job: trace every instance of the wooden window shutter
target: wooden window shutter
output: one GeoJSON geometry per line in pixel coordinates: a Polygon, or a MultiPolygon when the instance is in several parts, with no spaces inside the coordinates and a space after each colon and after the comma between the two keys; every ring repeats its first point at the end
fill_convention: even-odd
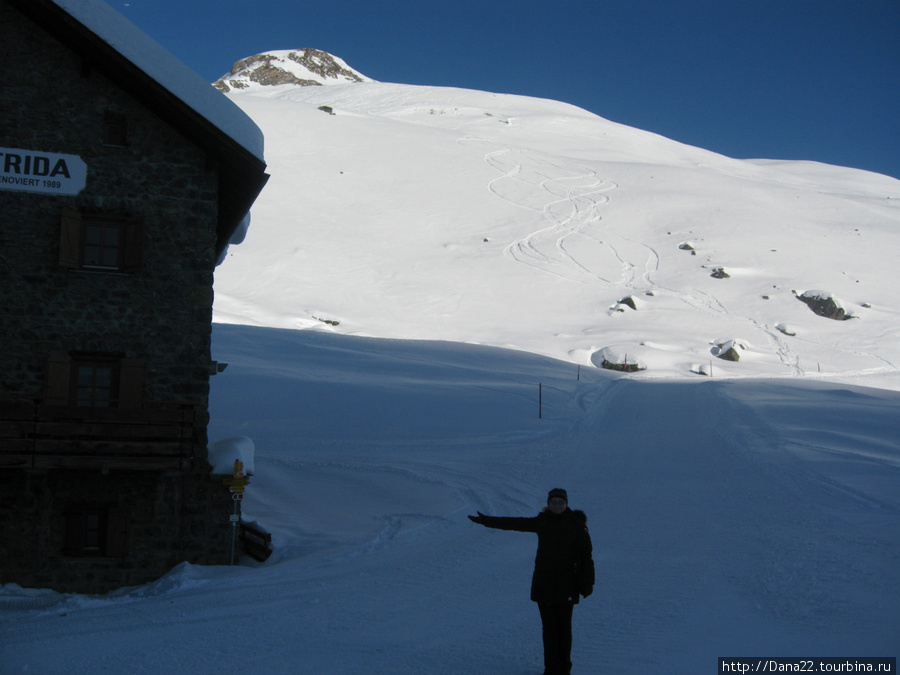
{"type": "Polygon", "coordinates": [[[145,363],[144,359],[131,358],[121,360],[120,365],[119,394],[119,407],[129,409],[141,408],[145,363]]]}
{"type": "Polygon", "coordinates": [[[120,271],[125,272],[134,273],[140,269],[143,238],[143,224],[141,220],[137,218],[129,218],[125,223],[122,229],[124,236],[123,247],[121,253],[121,264],[120,271]]]}
{"type": "Polygon", "coordinates": [[[46,377],[44,397],[45,403],[52,406],[65,406],[69,404],[71,365],[71,357],[65,353],[55,353],[49,355],[47,361],[46,377]]]}
{"type": "Polygon", "coordinates": [[[128,513],[126,509],[118,507],[112,507],[108,510],[107,517],[107,523],[105,555],[109,557],[115,557],[120,558],[126,554],[128,519],[128,513]]]}
{"type": "Polygon", "coordinates": [[[62,211],[61,218],[61,228],[59,258],[59,265],[68,268],[77,268],[81,266],[82,233],[81,212],[67,209],[62,211]]]}

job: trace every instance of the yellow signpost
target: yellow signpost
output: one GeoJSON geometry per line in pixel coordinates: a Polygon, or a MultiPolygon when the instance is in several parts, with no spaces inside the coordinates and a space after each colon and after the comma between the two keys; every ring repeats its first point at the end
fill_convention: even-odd
{"type": "Polygon", "coordinates": [[[231,565],[234,565],[234,556],[236,540],[236,533],[237,525],[240,519],[238,512],[238,503],[242,501],[246,486],[249,484],[249,478],[244,475],[243,470],[243,464],[240,460],[235,460],[233,474],[232,478],[224,478],[222,482],[229,487],[234,503],[234,513],[230,519],[233,528],[232,539],[231,565]]]}

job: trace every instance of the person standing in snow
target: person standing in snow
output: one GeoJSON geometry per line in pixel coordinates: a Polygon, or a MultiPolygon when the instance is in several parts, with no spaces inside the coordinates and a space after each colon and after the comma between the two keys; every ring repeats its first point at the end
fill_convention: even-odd
{"type": "Polygon", "coordinates": [[[499,517],[487,516],[478,511],[478,516],[468,516],[473,522],[490,528],[535,533],[539,536],[531,589],[531,600],[538,603],[542,622],[545,675],[563,675],[571,672],[572,618],[574,605],[579,602],[579,596],[587,597],[592,593],[595,579],[591,540],[583,511],[569,509],[567,491],[556,487],[549,492],[547,506],[536,517],[499,517]]]}

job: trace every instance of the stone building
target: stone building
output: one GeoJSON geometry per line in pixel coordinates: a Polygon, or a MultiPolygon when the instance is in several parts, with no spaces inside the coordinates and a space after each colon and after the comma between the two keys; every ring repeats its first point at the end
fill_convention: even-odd
{"type": "Polygon", "coordinates": [[[235,105],[100,0],[0,0],[0,215],[0,299],[0,582],[81,592],[98,592],[153,580],[180,562],[227,564],[230,557],[232,500],[221,479],[211,479],[206,455],[209,379],[216,371],[210,352],[214,268],[266,181],[261,132],[235,105]]]}

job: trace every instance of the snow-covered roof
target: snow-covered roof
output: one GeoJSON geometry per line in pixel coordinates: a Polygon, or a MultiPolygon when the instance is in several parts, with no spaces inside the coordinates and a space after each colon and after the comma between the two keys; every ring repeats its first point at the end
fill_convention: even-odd
{"type": "Polygon", "coordinates": [[[62,43],[79,54],[88,68],[102,73],[123,90],[182,133],[206,153],[211,163],[217,167],[219,178],[216,252],[220,259],[236,231],[240,239],[246,226],[249,210],[268,180],[264,155],[264,135],[255,122],[234,103],[102,0],[5,0],[62,43]]]}
{"type": "Polygon", "coordinates": [[[146,74],[260,160],[264,159],[264,140],[262,131],[240,108],[177,58],[102,0],[51,0],[58,6],[117,51],[146,74]]]}

